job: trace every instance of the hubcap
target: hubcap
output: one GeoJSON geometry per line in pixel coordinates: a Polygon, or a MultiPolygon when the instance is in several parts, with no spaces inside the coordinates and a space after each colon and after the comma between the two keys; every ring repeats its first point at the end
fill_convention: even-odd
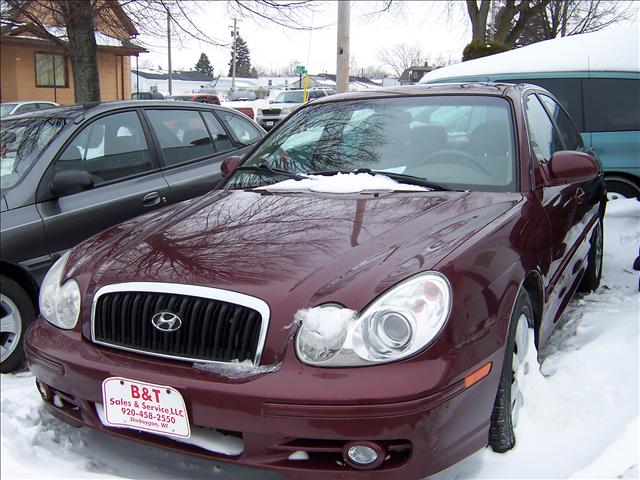
{"type": "Polygon", "coordinates": [[[523,312],[518,319],[515,336],[515,341],[512,362],[511,408],[512,424],[514,428],[517,424],[519,411],[523,403],[524,399],[520,388],[520,384],[529,371],[529,365],[526,360],[529,343],[530,328],[527,316],[523,312]]]}
{"type": "Polygon", "coordinates": [[[0,360],[3,362],[14,352],[19,342],[21,333],[21,318],[20,313],[15,303],[8,297],[0,294],[0,360]]]}

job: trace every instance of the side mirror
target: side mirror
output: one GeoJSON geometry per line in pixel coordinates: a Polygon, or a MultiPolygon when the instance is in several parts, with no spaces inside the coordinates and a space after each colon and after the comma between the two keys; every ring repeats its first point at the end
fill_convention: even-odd
{"type": "Polygon", "coordinates": [[[599,174],[600,168],[598,163],[594,157],[586,153],[571,151],[560,151],[553,154],[549,162],[549,167],[552,174],[555,179],[565,181],[575,181],[586,180],[594,178],[599,174]]]}
{"type": "Polygon", "coordinates": [[[232,171],[236,169],[236,168],[240,163],[243,157],[239,156],[232,156],[223,160],[220,167],[221,173],[225,176],[232,171]]]}
{"type": "Polygon", "coordinates": [[[79,170],[64,170],[55,173],[50,185],[50,191],[53,197],[56,198],[81,192],[92,188],[94,184],[91,174],[85,171],[79,170]]]}

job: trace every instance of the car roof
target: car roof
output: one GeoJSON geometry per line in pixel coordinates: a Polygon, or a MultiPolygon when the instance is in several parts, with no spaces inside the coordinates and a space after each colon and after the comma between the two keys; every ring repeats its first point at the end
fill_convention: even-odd
{"type": "Polygon", "coordinates": [[[123,109],[135,107],[143,107],[182,108],[188,105],[200,108],[207,108],[234,112],[234,109],[223,107],[218,105],[184,101],[178,103],[157,99],[147,100],[116,101],[85,104],[78,104],[63,106],[12,116],[10,120],[39,117],[42,118],[72,118],[98,114],[123,109]]]}
{"type": "Polygon", "coordinates": [[[313,104],[336,102],[334,101],[367,99],[400,96],[450,95],[483,95],[506,96],[510,90],[516,88],[516,85],[508,83],[490,83],[468,82],[466,83],[454,83],[411,85],[387,88],[379,88],[353,92],[341,93],[314,100],[313,104]]]}

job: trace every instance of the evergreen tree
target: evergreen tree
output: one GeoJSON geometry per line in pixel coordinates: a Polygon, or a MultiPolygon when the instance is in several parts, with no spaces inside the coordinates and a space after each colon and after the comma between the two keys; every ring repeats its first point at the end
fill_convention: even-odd
{"type": "Polygon", "coordinates": [[[195,66],[195,70],[204,74],[213,79],[213,69],[207,56],[205,53],[201,53],[201,55],[198,61],[195,66]]]}
{"type": "MultiPolygon", "coordinates": [[[[250,53],[245,41],[238,35],[236,42],[237,47],[236,56],[236,77],[244,77],[246,78],[251,77],[251,70],[250,53]]],[[[228,75],[232,77],[233,55],[233,48],[232,46],[231,57],[229,64],[229,71],[228,75]]]]}

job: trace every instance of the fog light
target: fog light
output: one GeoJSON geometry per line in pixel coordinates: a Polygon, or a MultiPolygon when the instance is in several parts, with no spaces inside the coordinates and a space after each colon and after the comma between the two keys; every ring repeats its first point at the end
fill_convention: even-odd
{"type": "Polygon", "coordinates": [[[377,453],[370,447],[363,445],[356,445],[349,448],[347,454],[350,460],[354,462],[363,465],[367,465],[372,463],[376,461],[378,457],[377,453]]]}
{"type": "Polygon", "coordinates": [[[36,380],[36,382],[37,388],[42,397],[44,401],[49,401],[49,400],[51,396],[50,388],[45,384],[38,380],[36,380]]]}
{"type": "Polygon", "coordinates": [[[367,441],[353,441],[346,444],[343,449],[343,456],[346,462],[351,466],[358,469],[373,469],[381,465],[384,460],[386,454],[385,449],[376,443],[367,441]]]}

